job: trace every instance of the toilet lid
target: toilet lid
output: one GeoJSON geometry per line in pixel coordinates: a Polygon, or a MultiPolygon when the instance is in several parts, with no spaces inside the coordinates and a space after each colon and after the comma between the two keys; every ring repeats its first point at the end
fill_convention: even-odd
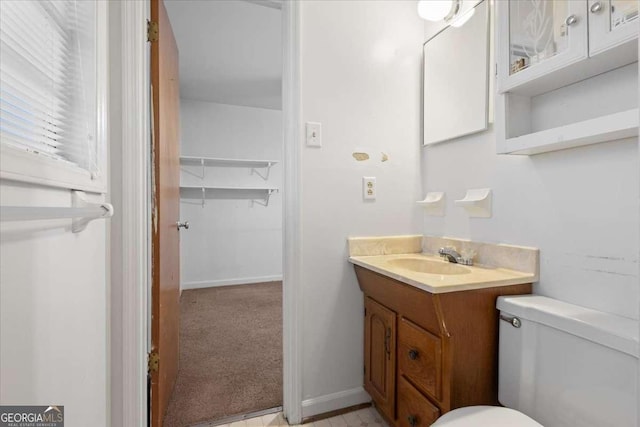
{"type": "Polygon", "coordinates": [[[438,419],[432,426],[443,427],[479,427],[483,426],[492,427],[541,427],[543,426],[522,413],[512,409],[503,407],[487,406],[473,406],[456,409],[447,413],[438,419]]]}

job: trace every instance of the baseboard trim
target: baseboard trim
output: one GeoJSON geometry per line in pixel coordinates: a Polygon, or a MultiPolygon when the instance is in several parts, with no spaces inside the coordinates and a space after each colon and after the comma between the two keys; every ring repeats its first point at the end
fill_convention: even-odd
{"type": "Polygon", "coordinates": [[[320,414],[330,413],[338,410],[372,402],[370,397],[363,387],[356,388],[326,395],[315,398],[304,400],[302,403],[302,419],[313,417],[320,414]]]}
{"type": "Polygon", "coordinates": [[[332,411],[325,413],[303,418],[301,424],[306,424],[313,423],[318,421],[335,417],[346,414],[352,412],[358,411],[358,410],[372,407],[372,402],[368,402],[357,405],[332,411]]]}
{"type": "Polygon", "coordinates": [[[201,281],[185,282],[181,284],[181,290],[192,289],[198,289],[214,287],[229,286],[245,284],[250,284],[277,281],[282,281],[282,275],[274,275],[272,276],[266,276],[232,279],[228,279],[201,281]]]}

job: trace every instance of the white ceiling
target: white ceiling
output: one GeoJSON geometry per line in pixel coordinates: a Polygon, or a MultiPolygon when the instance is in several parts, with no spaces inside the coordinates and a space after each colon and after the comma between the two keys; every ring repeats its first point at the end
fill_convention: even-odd
{"type": "Polygon", "coordinates": [[[273,6],[273,2],[266,2],[262,5],[251,1],[233,0],[164,0],[178,45],[180,65],[180,89],[182,98],[193,99],[228,104],[274,109],[281,109],[282,48],[281,43],[281,11],[273,6]]]}

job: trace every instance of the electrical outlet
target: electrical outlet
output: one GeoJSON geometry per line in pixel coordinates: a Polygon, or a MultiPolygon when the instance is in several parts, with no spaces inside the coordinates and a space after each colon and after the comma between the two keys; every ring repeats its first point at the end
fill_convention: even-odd
{"type": "Polygon", "coordinates": [[[376,200],[376,177],[363,177],[363,198],[366,200],[376,200]]]}
{"type": "Polygon", "coordinates": [[[322,127],[321,123],[307,122],[306,125],[306,145],[309,147],[322,147],[322,127]]]}

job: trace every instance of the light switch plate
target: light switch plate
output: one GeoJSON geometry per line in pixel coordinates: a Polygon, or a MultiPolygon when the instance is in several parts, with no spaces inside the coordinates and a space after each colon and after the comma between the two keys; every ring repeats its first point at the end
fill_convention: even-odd
{"type": "Polygon", "coordinates": [[[363,177],[363,198],[366,200],[376,200],[376,177],[363,177]]]}
{"type": "Polygon", "coordinates": [[[309,147],[322,147],[322,127],[321,123],[313,122],[306,122],[306,145],[309,147]]]}

